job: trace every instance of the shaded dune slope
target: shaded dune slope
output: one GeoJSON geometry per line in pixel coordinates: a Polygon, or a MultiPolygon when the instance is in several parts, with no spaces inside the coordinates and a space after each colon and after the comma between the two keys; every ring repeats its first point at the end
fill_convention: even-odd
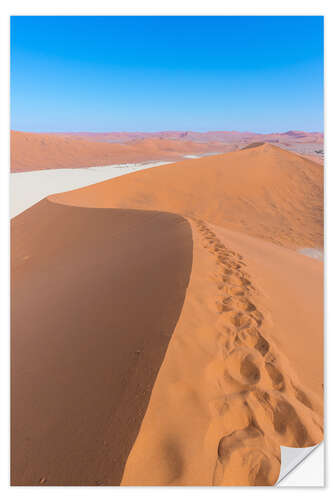
{"type": "Polygon", "coordinates": [[[12,220],[12,253],[11,354],[12,448],[11,452],[12,484],[17,485],[74,485],[119,484],[127,457],[135,439],[148,403],[152,387],[182,307],[192,264],[192,239],[190,226],[182,216],[149,211],[79,208],[60,205],[44,200],[12,220]]]}
{"type": "Polygon", "coordinates": [[[65,204],[96,207],[110,207],[144,209],[155,209],[177,213],[192,217],[200,217],[208,222],[270,241],[290,248],[323,246],[323,170],[321,166],[298,155],[268,144],[252,148],[216,156],[179,162],[175,164],[162,166],[110,180],[70,192],[54,195],[50,198],[65,204]]]}

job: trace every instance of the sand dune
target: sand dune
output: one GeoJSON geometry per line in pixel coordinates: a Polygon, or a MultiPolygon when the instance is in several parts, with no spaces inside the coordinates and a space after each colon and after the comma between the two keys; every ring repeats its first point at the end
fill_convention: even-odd
{"type": "Polygon", "coordinates": [[[202,154],[212,152],[223,152],[235,149],[234,145],[229,146],[219,143],[212,142],[208,144],[202,144],[189,141],[171,140],[164,138],[153,138],[149,137],[141,140],[135,140],[128,143],[113,143],[90,139],[86,137],[67,134],[44,134],[17,132],[11,131],[11,172],[22,172],[36,170],[62,168],[76,168],[148,161],[177,160],[187,154],[202,154]]]}
{"type": "Polygon", "coordinates": [[[84,188],[68,193],[56,195],[52,198],[62,203],[84,206],[147,209],[155,209],[174,212],[189,216],[197,216],[211,223],[238,231],[292,248],[317,247],[321,248],[323,243],[323,170],[321,166],[290,152],[268,144],[258,147],[195,160],[187,160],[130,175],[84,188]]]}
{"type": "Polygon", "coordinates": [[[55,204],[44,200],[14,219],[12,223],[12,261],[11,350],[12,364],[11,410],[12,426],[11,477],[13,485],[74,485],[119,484],[128,454],[135,439],[148,403],[153,384],[182,307],[192,262],[192,238],[189,224],[180,216],[155,212],[83,209],[55,204]]]}
{"type": "Polygon", "coordinates": [[[236,152],[156,167],[62,194],[53,195],[13,219],[12,381],[12,479],[15,484],[58,484],[89,484],[160,485],[274,485],[280,473],[280,445],[302,447],[311,446],[322,441],[323,263],[294,251],[297,247],[322,248],[323,172],[321,165],[274,146],[265,144],[236,152]]]}

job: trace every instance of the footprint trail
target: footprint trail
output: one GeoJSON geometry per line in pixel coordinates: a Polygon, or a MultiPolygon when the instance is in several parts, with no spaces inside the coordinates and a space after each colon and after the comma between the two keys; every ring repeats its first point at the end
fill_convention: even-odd
{"type": "Polygon", "coordinates": [[[224,245],[204,221],[197,219],[193,220],[201,235],[201,243],[216,261],[216,271],[213,278],[216,283],[216,309],[219,317],[216,325],[219,333],[216,356],[207,367],[207,379],[212,388],[211,415],[211,424],[206,437],[207,446],[215,448],[214,466],[212,472],[212,485],[273,485],[278,478],[280,470],[280,445],[299,447],[312,446],[323,439],[321,420],[309,395],[301,388],[296,375],[290,370],[284,370],[287,361],[274,345],[265,328],[265,313],[259,309],[256,298],[259,292],[247,270],[247,266],[243,256],[224,245]]]}

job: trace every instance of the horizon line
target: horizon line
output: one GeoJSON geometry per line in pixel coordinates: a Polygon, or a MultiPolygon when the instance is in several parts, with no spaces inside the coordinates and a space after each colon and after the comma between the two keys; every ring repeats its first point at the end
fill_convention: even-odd
{"type": "Polygon", "coordinates": [[[140,133],[145,134],[174,133],[198,133],[202,134],[223,133],[249,134],[266,135],[278,134],[281,135],[293,133],[320,134],[324,135],[324,131],[314,130],[309,131],[300,129],[291,129],[284,131],[259,132],[247,130],[243,131],[239,130],[210,130],[206,131],[191,129],[163,129],[154,131],[140,130],[108,130],[102,131],[80,130],[70,131],[66,130],[50,131],[35,131],[14,129],[10,128],[10,132],[28,133],[35,134],[118,134],[136,134],[140,133]]]}

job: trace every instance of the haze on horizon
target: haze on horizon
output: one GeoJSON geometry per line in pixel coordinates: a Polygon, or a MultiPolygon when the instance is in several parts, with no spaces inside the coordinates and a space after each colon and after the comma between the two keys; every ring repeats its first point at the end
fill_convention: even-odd
{"type": "Polygon", "coordinates": [[[323,16],[281,16],[150,17],[12,16],[11,21],[11,129],[33,132],[88,132],[187,130],[197,131],[232,130],[267,133],[291,130],[323,131],[323,16]]]}

